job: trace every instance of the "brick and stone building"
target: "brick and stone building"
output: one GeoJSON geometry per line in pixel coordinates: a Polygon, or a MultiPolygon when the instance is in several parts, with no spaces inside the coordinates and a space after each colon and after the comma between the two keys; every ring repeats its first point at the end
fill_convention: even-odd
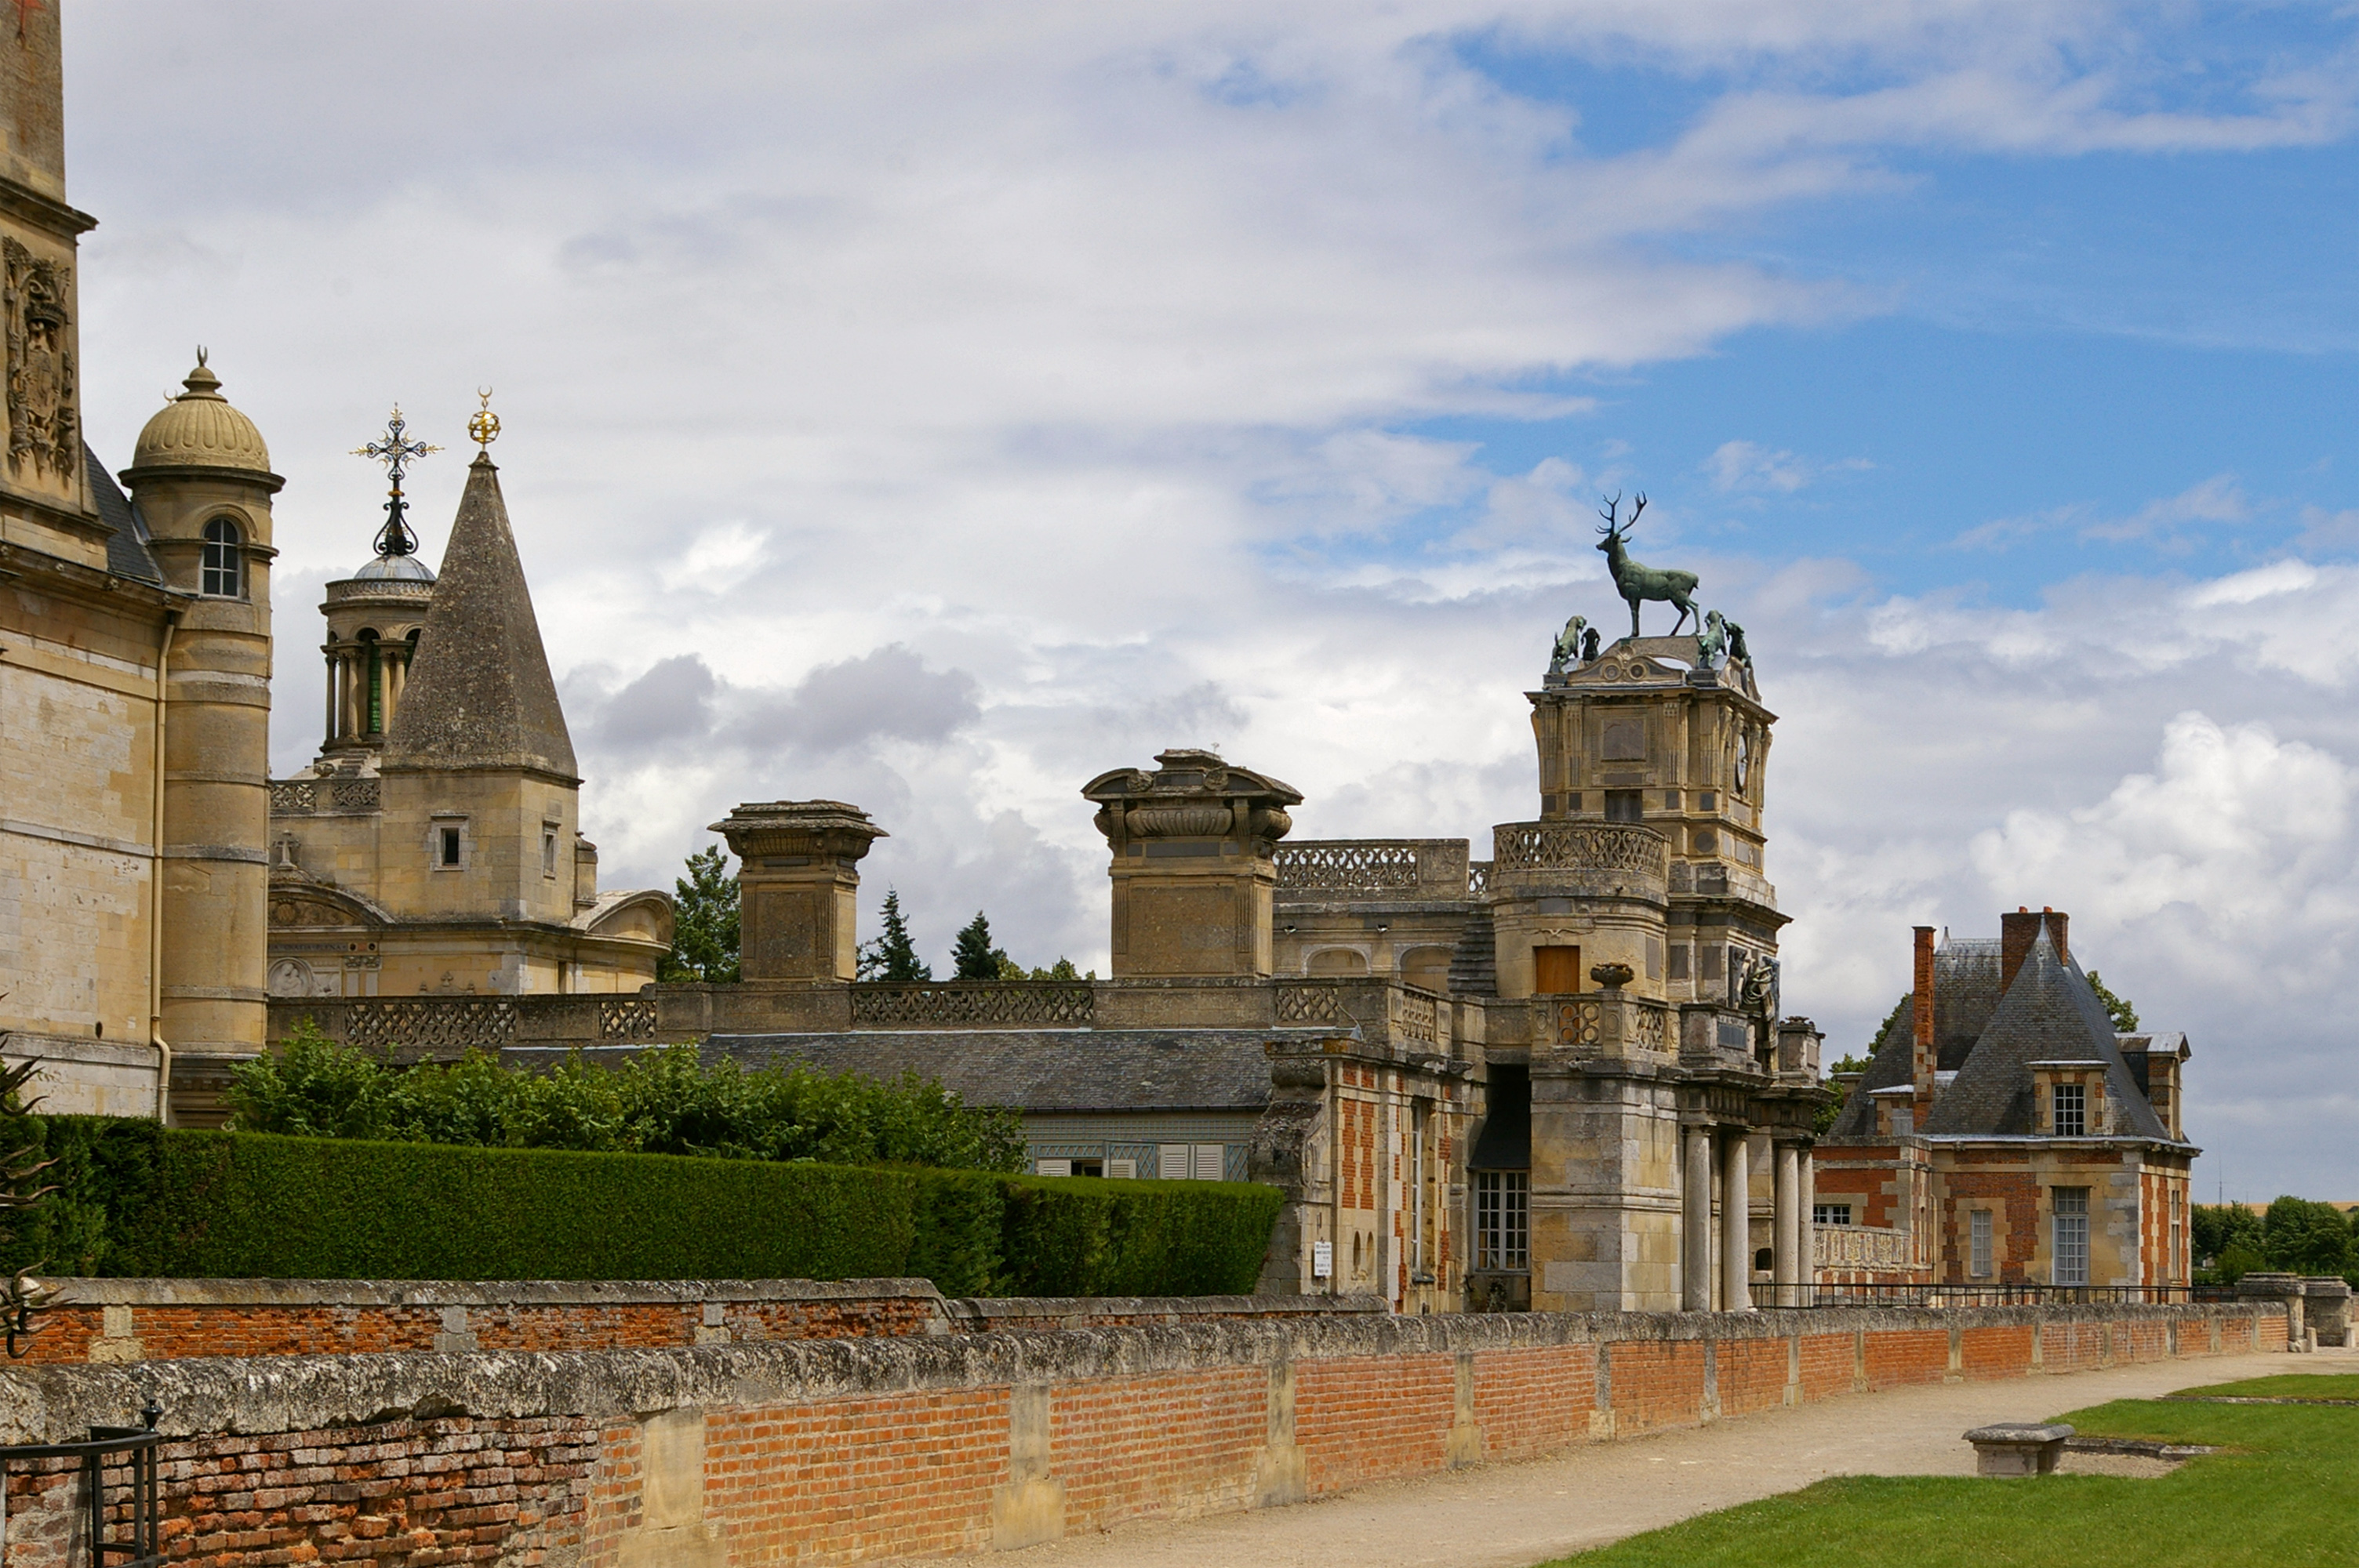
{"type": "Polygon", "coordinates": [[[1915,928],[1912,990],[1819,1149],[1817,1211],[1829,1249],[1821,1276],[1829,1282],[2140,1287],[2181,1287],[2191,1280],[2189,1170],[2197,1152],[2181,1125],[2180,1068],[2190,1052],[2183,1033],[2119,1031],[2071,953],[2067,915],[2025,909],[2002,915],[2000,938],[1953,938],[1937,946],[1933,927],[1915,928]]]}

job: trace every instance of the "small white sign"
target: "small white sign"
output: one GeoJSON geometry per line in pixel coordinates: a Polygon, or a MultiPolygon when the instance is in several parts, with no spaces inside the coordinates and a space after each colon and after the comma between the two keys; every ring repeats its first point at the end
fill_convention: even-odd
{"type": "Polygon", "coordinates": [[[1323,1279],[1332,1277],[1333,1242],[1327,1240],[1314,1241],[1313,1251],[1313,1278],[1323,1279]]]}

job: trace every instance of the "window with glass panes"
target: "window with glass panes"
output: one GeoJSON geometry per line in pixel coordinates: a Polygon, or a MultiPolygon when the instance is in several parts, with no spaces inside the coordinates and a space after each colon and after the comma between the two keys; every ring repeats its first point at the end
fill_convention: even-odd
{"type": "Polygon", "coordinates": [[[1973,1210],[1969,1215],[1970,1246],[1970,1274],[1976,1278],[1988,1278],[1993,1272],[1993,1216],[1990,1210],[1973,1210]]]}
{"type": "Polygon", "coordinates": [[[2074,1084],[2055,1084],[2051,1089],[2054,1135],[2060,1137],[2082,1137],[2086,1133],[2085,1090],[2083,1085],[2074,1084]]]}
{"type": "Polygon", "coordinates": [[[2059,1285],[2084,1285],[2088,1282],[2089,1189],[2082,1187],[2059,1187],[2052,1189],[2052,1281],[2059,1285]]]}
{"type": "Polygon", "coordinates": [[[201,550],[200,592],[206,597],[242,598],[244,593],[240,532],[234,524],[224,519],[216,519],[205,524],[201,550]]]}
{"type": "Polygon", "coordinates": [[[1479,1171],[1474,1173],[1476,1209],[1476,1268],[1487,1270],[1520,1270],[1528,1268],[1528,1173],[1522,1171],[1479,1171]]]}

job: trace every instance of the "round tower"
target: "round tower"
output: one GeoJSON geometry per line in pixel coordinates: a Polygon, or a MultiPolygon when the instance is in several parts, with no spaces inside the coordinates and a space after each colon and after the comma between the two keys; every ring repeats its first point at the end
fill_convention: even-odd
{"type": "Polygon", "coordinates": [[[347,579],[328,583],[321,611],[327,622],[327,682],[321,772],[367,770],[391,730],[434,592],[435,572],[414,554],[380,554],[347,579]]]}
{"type": "Polygon", "coordinates": [[[282,486],[256,426],[224,399],[201,351],[185,388],[148,422],[137,439],[133,465],[120,475],[152,535],[152,549],[168,587],[189,597],[168,647],[160,731],[165,762],[161,844],[161,984],[158,1032],[173,1054],[170,1107],[174,1119],[207,1125],[221,1119],[219,1096],[232,1064],[263,1050],[266,1033],[267,755],[271,630],[272,497],[282,486]]]}

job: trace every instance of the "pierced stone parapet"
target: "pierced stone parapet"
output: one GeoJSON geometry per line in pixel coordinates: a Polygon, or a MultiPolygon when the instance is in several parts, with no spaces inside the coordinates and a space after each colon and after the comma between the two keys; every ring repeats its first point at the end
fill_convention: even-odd
{"type": "Polygon", "coordinates": [[[852,1024],[856,1029],[912,1029],[956,1027],[1087,1027],[1094,1016],[1094,988],[1087,982],[985,981],[982,982],[861,983],[851,988],[852,1024]]]}

